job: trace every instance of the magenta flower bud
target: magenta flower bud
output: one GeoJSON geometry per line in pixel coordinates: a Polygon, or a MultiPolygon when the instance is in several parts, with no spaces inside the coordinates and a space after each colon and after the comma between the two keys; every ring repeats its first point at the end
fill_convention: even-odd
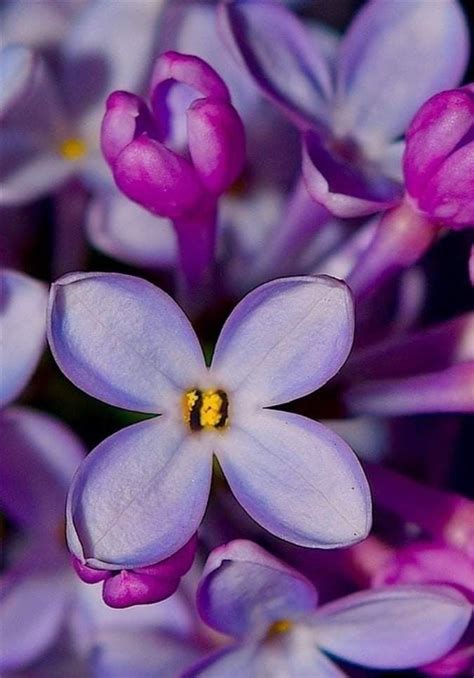
{"type": "Polygon", "coordinates": [[[101,138],[102,151],[113,172],[116,183],[125,195],[155,214],[177,220],[200,209],[201,205],[215,199],[231,185],[241,172],[245,157],[244,129],[241,120],[231,104],[229,92],[224,82],[210,66],[197,57],[168,52],[157,59],[151,83],[151,112],[141,98],[125,92],[114,92],[107,101],[107,111],[103,120],[101,138]],[[173,114],[168,105],[168,95],[171,87],[178,84],[184,85],[204,96],[193,102],[187,112],[187,143],[189,153],[181,154],[181,148],[170,148],[171,119],[173,114]]]}
{"type": "Polygon", "coordinates": [[[194,536],[180,549],[171,556],[152,565],[131,569],[109,570],[93,568],[81,562],[77,557],[73,556],[72,563],[77,574],[84,583],[91,584],[103,582],[103,599],[106,604],[115,608],[124,608],[139,604],[148,604],[157,602],[168,598],[177,590],[181,578],[191,568],[197,549],[197,535],[194,536]]]}
{"type": "Polygon", "coordinates": [[[413,120],[407,132],[407,143],[404,158],[404,170],[407,193],[418,209],[430,219],[454,228],[469,226],[474,223],[474,93],[473,84],[466,87],[443,92],[432,97],[420,109],[413,120]]]}

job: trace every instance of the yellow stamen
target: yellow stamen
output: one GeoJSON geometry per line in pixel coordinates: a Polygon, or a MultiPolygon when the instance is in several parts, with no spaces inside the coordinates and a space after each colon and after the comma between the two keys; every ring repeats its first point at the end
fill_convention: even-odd
{"type": "Polygon", "coordinates": [[[282,619],[276,621],[272,623],[268,629],[267,634],[267,638],[270,639],[276,636],[286,633],[292,629],[295,623],[288,619],[282,619]]]}
{"type": "Polygon", "coordinates": [[[227,395],[221,390],[210,389],[202,391],[200,389],[194,388],[184,393],[182,398],[183,418],[192,431],[199,431],[203,429],[217,429],[225,427],[228,422],[228,404],[227,395]]]}
{"type": "Polygon", "coordinates": [[[87,147],[84,141],[79,138],[72,137],[67,139],[66,139],[60,144],[59,151],[60,155],[67,160],[72,161],[76,161],[82,158],[87,152],[87,147]]]}

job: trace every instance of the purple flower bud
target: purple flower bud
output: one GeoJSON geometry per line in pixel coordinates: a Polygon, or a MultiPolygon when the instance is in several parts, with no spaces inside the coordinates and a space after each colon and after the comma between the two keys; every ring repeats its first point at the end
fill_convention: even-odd
{"type": "Polygon", "coordinates": [[[105,603],[111,607],[118,608],[124,608],[139,604],[150,604],[166,599],[177,590],[181,578],[189,570],[193,563],[197,547],[197,538],[195,534],[185,545],[171,556],[161,561],[149,566],[134,569],[104,570],[93,568],[81,562],[77,557],[73,556],[72,563],[77,574],[83,582],[91,584],[103,581],[103,598],[105,603]]]}
{"type": "Polygon", "coordinates": [[[107,101],[107,111],[103,120],[101,138],[102,151],[113,172],[116,183],[125,195],[157,215],[177,219],[193,212],[209,198],[214,199],[232,184],[241,172],[245,157],[244,129],[241,120],[231,104],[228,90],[224,82],[210,66],[197,57],[168,52],[157,59],[151,83],[151,112],[141,98],[125,92],[114,92],[107,101]],[[173,113],[168,105],[168,96],[171,88],[179,83],[204,96],[192,103],[187,112],[187,142],[189,154],[181,154],[181,149],[170,148],[173,113]]]}
{"type": "Polygon", "coordinates": [[[404,169],[406,188],[409,196],[416,204],[418,209],[431,219],[454,228],[460,228],[474,224],[474,85],[443,92],[432,97],[418,111],[407,132],[407,143],[404,159],[404,169]]]}

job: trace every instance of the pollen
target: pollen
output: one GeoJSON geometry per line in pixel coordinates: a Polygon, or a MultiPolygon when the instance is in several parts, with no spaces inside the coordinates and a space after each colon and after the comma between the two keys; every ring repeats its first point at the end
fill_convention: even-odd
{"type": "Polygon", "coordinates": [[[183,413],[183,419],[192,431],[199,431],[205,429],[220,429],[225,427],[228,422],[228,399],[225,391],[211,389],[202,391],[196,388],[188,390],[184,393],[182,401],[183,413]]]}
{"type": "Polygon", "coordinates": [[[267,639],[271,639],[279,635],[286,633],[292,629],[295,623],[288,619],[281,619],[272,623],[269,627],[266,635],[267,639]]]}
{"type": "Polygon", "coordinates": [[[79,138],[72,137],[64,140],[60,145],[59,149],[59,153],[63,158],[72,162],[81,159],[87,152],[87,147],[84,141],[79,138]]]}

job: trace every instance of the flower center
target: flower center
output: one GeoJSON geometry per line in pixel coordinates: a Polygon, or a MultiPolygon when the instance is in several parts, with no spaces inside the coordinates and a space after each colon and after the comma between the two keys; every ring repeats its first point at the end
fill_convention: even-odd
{"type": "Polygon", "coordinates": [[[72,162],[81,159],[87,152],[87,145],[83,140],[79,138],[72,137],[66,139],[62,141],[59,147],[59,153],[63,158],[72,162]]]}
{"type": "Polygon", "coordinates": [[[292,629],[295,623],[288,619],[281,619],[272,623],[269,627],[267,633],[267,639],[271,639],[279,635],[286,633],[292,629]]]}
{"type": "Polygon", "coordinates": [[[228,399],[225,391],[209,389],[204,391],[195,388],[189,390],[184,393],[182,401],[183,411],[183,419],[192,431],[199,431],[205,429],[220,429],[225,427],[228,423],[228,399]]]}

